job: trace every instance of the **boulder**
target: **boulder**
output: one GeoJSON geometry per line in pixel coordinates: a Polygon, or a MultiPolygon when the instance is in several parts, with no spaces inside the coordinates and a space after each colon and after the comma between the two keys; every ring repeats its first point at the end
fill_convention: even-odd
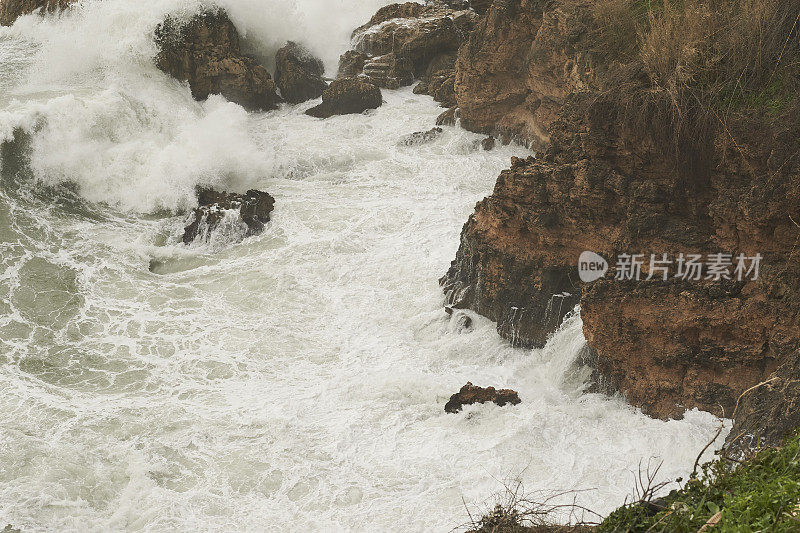
{"type": "Polygon", "coordinates": [[[482,140],[480,143],[481,146],[484,151],[491,151],[495,146],[496,142],[494,138],[490,136],[482,140]]]}
{"type": "Polygon", "coordinates": [[[354,50],[350,50],[341,55],[337,74],[337,78],[350,77],[361,75],[365,63],[368,58],[367,54],[354,50]]]}
{"type": "Polygon", "coordinates": [[[0,25],[5,26],[11,26],[19,16],[31,13],[41,8],[43,12],[54,12],[66,9],[74,0],[0,0],[0,25]]]}
{"type": "Polygon", "coordinates": [[[450,413],[457,413],[461,411],[463,406],[478,403],[493,402],[499,406],[503,406],[507,404],[516,405],[521,402],[517,392],[510,389],[505,389],[497,390],[493,387],[484,388],[476,386],[469,382],[462,387],[458,393],[452,395],[450,399],[445,406],[445,412],[450,413]]]}
{"type": "Polygon", "coordinates": [[[193,97],[198,100],[204,100],[211,94],[220,94],[231,101],[237,103],[250,110],[273,110],[280,100],[276,93],[275,85],[266,69],[255,59],[242,54],[237,30],[225,11],[220,9],[216,11],[205,11],[186,21],[170,16],[156,28],[155,38],[160,50],[156,58],[156,64],[163,71],[182,81],[188,81],[193,97]]]}
{"type": "Polygon", "coordinates": [[[299,103],[320,97],[327,85],[322,76],[324,72],[324,65],[322,61],[314,56],[302,45],[290,41],[276,53],[275,83],[280,90],[284,100],[291,103],[299,103]]]}
{"type": "Polygon", "coordinates": [[[197,193],[199,206],[193,211],[193,217],[191,223],[185,227],[182,241],[186,244],[193,242],[199,237],[207,239],[209,234],[219,226],[225,215],[225,211],[238,210],[239,219],[247,228],[244,237],[260,234],[263,230],[266,223],[270,221],[270,215],[274,208],[275,200],[270,194],[255,190],[249,190],[244,195],[235,193],[221,192],[212,189],[200,188],[197,193]]]}
{"type": "Polygon", "coordinates": [[[334,80],[322,95],[323,103],[306,111],[307,115],[319,118],[326,118],[337,115],[361,113],[369,109],[374,109],[382,106],[382,96],[379,88],[363,79],[354,77],[334,80]]]}

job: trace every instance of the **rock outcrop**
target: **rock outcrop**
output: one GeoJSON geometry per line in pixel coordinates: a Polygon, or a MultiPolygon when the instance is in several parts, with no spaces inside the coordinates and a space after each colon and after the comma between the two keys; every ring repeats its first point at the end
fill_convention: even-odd
{"type": "Polygon", "coordinates": [[[415,146],[431,142],[437,139],[443,132],[442,128],[436,127],[426,131],[415,132],[402,138],[398,144],[401,146],[415,146]]]}
{"type": "Polygon", "coordinates": [[[362,113],[367,110],[377,108],[382,105],[382,96],[379,88],[363,79],[359,78],[340,78],[332,82],[322,94],[322,103],[306,111],[308,115],[319,118],[326,118],[337,115],[362,113]]]}
{"type": "Polygon", "coordinates": [[[250,110],[260,111],[274,109],[279,101],[274,83],[266,69],[253,58],[242,54],[237,30],[225,10],[207,11],[197,15],[186,21],[170,16],[156,28],[155,37],[160,49],[155,62],[160,69],[181,81],[188,82],[193,96],[196,100],[204,100],[211,94],[220,94],[231,101],[237,103],[250,110]]]}
{"type": "MultiPolygon", "coordinates": [[[[411,84],[414,78],[429,79],[431,66],[436,66],[433,73],[446,78],[450,75],[454,79],[454,60],[456,51],[465,41],[476,21],[476,14],[463,2],[433,2],[426,4],[409,2],[401,4],[391,4],[380,9],[369,22],[354,31],[352,37],[354,50],[346,53],[340,60],[339,76],[362,74],[375,84],[388,89],[411,84]],[[446,58],[448,74],[442,75],[442,57],[446,58]]],[[[448,104],[454,101],[454,93],[446,95],[448,104]]],[[[445,80],[437,81],[437,86],[442,85],[445,80]]]]}
{"type": "Polygon", "coordinates": [[[719,134],[707,176],[674,165],[651,136],[630,128],[620,108],[594,93],[575,93],[567,102],[549,131],[553,143],[540,158],[517,159],[500,175],[492,195],[480,202],[464,228],[457,257],[442,283],[451,304],[476,310],[498,322],[498,331],[519,346],[540,346],[574,304],[580,302],[585,334],[604,387],[622,391],[631,403],[656,417],[673,417],[692,407],[730,416],[741,392],[765,379],[800,348],[800,264],[792,258],[800,235],[800,175],[796,158],[799,127],[791,120],[779,128],[751,121],[728,125],[729,131],[719,134]],[[700,254],[705,262],[714,253],[728,253],[733,262],[726,274],[734,279],[676,279],[679,254],[700,254]],[[590,284],[581,283],[577,267],[580,254],[586,250],[599,253],[613,265],[605,278],[590,284]],[[621,254],[643,254],[642,281],[616,279],[623,267],[614,267],[617,257],[621,254]],[[748,258],[762,255],[759,279],[735,279],[734,267],[739,254],[748,258]],[[660,270],[650,270],[651,255],[660,259],[665,252],[673,262],[665,282],[660,270]],[[727,142],[727,135],[735,136],[737,143],[727,142]]]}
{"type": "Polygon", "coordinates": [[[276,53],[275,83],[279,89],[284,100],[291,103],[299,103],[320,97],[328,84],[323,80],[324,66],[322,61],[314,56],[302,45],[290,41],[276,53]]]}
{"type": "Polygon", "coordinates": [[[5,26],[11,26],[19,16],[31,13],[38,9],[42,9],[43,12],[54,12],[66,9],[74,0],[0,0],[0,25],[5,26]]]}
{"type": "Polygon", "coordinates": [[[212,189],[200,188],[197,193],[199,206],[193,211],[191,222],[185,227],[182,241],[187,245],[198,239],[207,240],[213,231],[217,229],[225,218],[226,212],[236,211],[239,221],[246,226],[244,237],[256,235],[263,231],[266,223],[270,221],[270,215],[274,208],[275,199],[270,195],[256,190],[249,190],[244,195],[234,193],[220,192],[212,189]]]}
{"type": "Polygon", "coordinates": [[[492,402],[501,407],[508,404],[515,405],[522,403],[517,392],[510,389],[503,389],[497,390],[493,387],[483,388],[469,382],[462,387],[458,393],[453,394],[445,406],[445,412],[450,413],[457,413],[461,411],[464,405],[492,402]]]}
{"type": "Polygon", "coordinates": [[[543,2],[539,0],[502,0],[495,2],[473,2],[477,11],[488,9],[458,54],[454,82],[455,98],[460,109],[461,125],[468,130],[492,135],[506,142],[516,141],[542,150],[549,144],[548,128],[557,117],[566,96],[573,92],[593,85],[594,75],[590,59],[589,47],[585,42],[594,27],[589,0],[561,0],[557,2],[543,2]]]}

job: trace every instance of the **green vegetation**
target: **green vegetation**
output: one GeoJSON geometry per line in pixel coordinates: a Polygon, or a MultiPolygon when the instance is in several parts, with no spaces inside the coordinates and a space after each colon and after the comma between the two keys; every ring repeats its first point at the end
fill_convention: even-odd
{"type": "Polygon", "coordinates": [[[548,533],[564,532],[575,533],[670,533],[791,532],[800,531],[800,433],[789,439],[779,448],[765,448],[740,464],[727,459],[718,459],[702,466],[700,474],[688,480],[681,489],[673,491],[665,497],[652,500],[652,487],[643,487],[638,490],[646,496],[640,500],[624,506],[613,512],[598,525],[557,526],[547,519],[547,515],[557,509],[563,511],[564,506],[550,506],[528,500],[512,499],[512,505],[500,505],[473,525],[472,531],[480,533],[548,533]]]}
{"type": "Polygon", "coordinates": [[[662,499],[666,509],[656,514],[648,514],[644,505],[636,504],[622,507],[607,517],[597,529],[598,533],[613,532],[696,532],[708,524],[707,532],[715,521],[713,532],[745,532],[749,531],[790,532],[800,531],[800,434],[788,440],[781,448],[761,450],[757,455],[734,468],[731,462],[720,459],[705,465],[701,475],[688,481],[682,489],[674,491],[662,499]]]}

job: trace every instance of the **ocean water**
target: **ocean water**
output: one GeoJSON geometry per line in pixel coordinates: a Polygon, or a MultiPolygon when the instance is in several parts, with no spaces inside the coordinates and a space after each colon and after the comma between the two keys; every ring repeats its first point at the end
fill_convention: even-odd
{"type": "MultiPolygon", "coordinates": [[[[513,155],[528,155],[520,146],[477,151],[479,136],[451,127],[430,144],[401,146],[402,136],[430,128],[442,108],[408,89],[384,92],[385,106],[367,114],[316,120],[302,114],[313,102],[253,115],[219,97],[194,103],[188,89],[154,68],[152,30],[168,11],[191,13],[201,2],[186,0],[86,0],[62,17],[25,17],[0,33],[0,253],[0,521],[31,531],[451,531],[492,506],[507,485],[519,480],[530,497],[571,490],[580,505],[607,514],[632,494],[636,472],[661,464],[658,481],[685,476],[721,421],[695,410],[679,421],[650,420],[618,398],[586,393],[587,372],[575,364],[585,342],[577,310],[542,350],[513,349],[497,335],[493,323],[474,314],[474,330],[463,334],[442,310],[443,298],[437,283],[456,253],[461,226],[513,155]],[[256,187],[276,197],[275,217],[262,235],[239,242],[222,234],[203,245],[183,246],[179,239],[197,183],[238,191],[256,187]],[[470,406],[457,416],[443,413],[444,402],[466,382],[517,389],[523,402],[514,407],[470,406]]],[[[224,1],[251,51],[267,58],[288,38],[305,42],[322,56],[331,72],[352,31],[386,1],[224,1]]]]}

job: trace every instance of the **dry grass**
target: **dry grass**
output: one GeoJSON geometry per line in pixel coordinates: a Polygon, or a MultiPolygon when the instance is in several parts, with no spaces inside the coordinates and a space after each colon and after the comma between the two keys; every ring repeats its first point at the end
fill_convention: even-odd
{"type": "Polygon", "coordinates": [[[594,11],[598,23],[595,37],[597,54],[606,67],[609,87],[608,98],[617,102],[627,123],[633,128],[648,133],[658,145],[674,155],[676,163],[697,177],[705,174],[716,134],[736,143],[728,125],[734,117],[748,116],[777,123],[798,105],[798,86],[800,82],[800,0],[595,0],[594,11]]]}

